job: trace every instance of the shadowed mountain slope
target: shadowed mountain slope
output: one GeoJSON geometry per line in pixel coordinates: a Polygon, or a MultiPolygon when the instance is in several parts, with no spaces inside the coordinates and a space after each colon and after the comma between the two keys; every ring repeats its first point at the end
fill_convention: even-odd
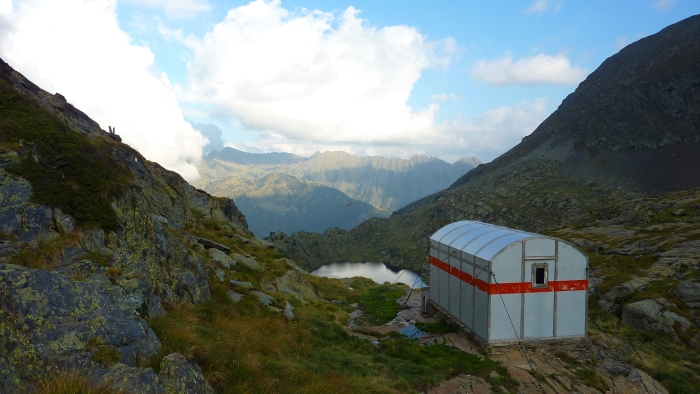
{"type": "Polygon", "coordinates": [[[308,159],[286,153],[251,154],[231,148],[226,148],[219,152],[211,152],[200,164],[199,169],[201,176],[196,185],[214,195],[235,198],[248,220],[251,230],[262,237],[273,231],[281,231],[290,234],[296,230],[321,231],[336,227],[348,230],[370,217],[387,217],[393,209],[446,187],[482,161],[475,158],[463,158],[452,165],[435,157],[415,156],[409,160],[395,158],[389,159],[377,156],[359,157],[343,152],[316,153],[308,159]]]}
{"type": "Polygon", "coordinates": [[[386,217],[389,213],[378,210],[366,203],[352,199],[343,193],[333,188],[302,180],[290,175],[271,173],[259,179],[251,182],[240,183],[229,189],[231,194],[236,196],[236,204],[246,217],[250,218],[249,229],[259,236],[265,236],[274,231],[281,231],[289,234],[302,229],[310,231],[322,232],[329,228],[329,223],[343,229],[350,229],[372,217],[386,217]]]}

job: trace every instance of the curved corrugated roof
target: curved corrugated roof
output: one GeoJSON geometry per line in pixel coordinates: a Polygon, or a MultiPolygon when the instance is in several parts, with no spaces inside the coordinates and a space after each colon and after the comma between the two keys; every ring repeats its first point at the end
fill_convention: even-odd
{"type": "Polygon", "coordinates": [[[430,238],[431,239],[480,258],[487,261],[490,261],[503,250],[515,243],[526,239],[535,238],[549,238],[542,235],[512,229],[476,221],[459,221],[445,226],[434,233],[430,238]]]}

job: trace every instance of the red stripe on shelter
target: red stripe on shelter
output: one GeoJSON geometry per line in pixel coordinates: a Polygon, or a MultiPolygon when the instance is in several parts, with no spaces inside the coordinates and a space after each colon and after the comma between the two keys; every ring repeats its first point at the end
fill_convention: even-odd
{"type": "Polygon", "coordinates": [[[588,280],[573,280],[549,281],[547,288],[533,288],[531,282],[520,282],[508,283],[490,284],[456,268],[430,255],[429,260],[431,264],[446,272],[462,281],[474,286],[480,290],[489,294],[516,294],[529,293],[575,291],[588,290],[588,280]]]}

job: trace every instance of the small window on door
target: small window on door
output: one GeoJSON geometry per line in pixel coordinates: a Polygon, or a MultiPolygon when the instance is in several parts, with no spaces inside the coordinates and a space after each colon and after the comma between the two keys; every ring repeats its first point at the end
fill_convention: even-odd
{"type": "Polygon", "coordinates": [[[548,287],[548,274],[547,263],[536,263],[532,265],[532,288],[544,288],[548,287]]]}

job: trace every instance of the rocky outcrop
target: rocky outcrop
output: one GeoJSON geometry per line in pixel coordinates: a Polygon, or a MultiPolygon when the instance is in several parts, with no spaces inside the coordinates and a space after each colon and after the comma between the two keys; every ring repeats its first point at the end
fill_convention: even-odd
{"type": "Polygon", "coordinates": [[[659,299],[649,299],[636,302],[623,306],[621,319],[624,324],[638,330],[655,333],[660,331],[673,336],[677,336],[687,331],[693,324],[685,318],[667,309],[668,307],[673,306],[665,299],[661,298],[659,299]]]}
{"type": "Polygon", "coordinates": [[[675,292],[679,299],[684,302],[688,306],[696,309],[700,309],[700,283],[688,281],[682,281],[678,283],[675,292]]]}
{"type": "Polygon", "coordinates": [[[160,366],[161,370],[159,376],[162,382],[163,391],[166,393],[172,393],[213,394],[214,390],[207,382],[205,377],[200,367],[196,364],[189,361],[182,355],[177,352],[163,358],[160,366]]]}
{"type": "MultiPolygon", "coordinates": [[[[249,237],[246,220],[231,199],[214,197],[190,185],[178,175],[144,159],[138,152],[107,137],[81,112],[36,87],[4,63],[0,62],[0,77],[47,109],[76,132],[100,148],[91,153],[94,160],[108,160],[113,169],[124,175],[111,180],[118,183],[118,193],[105,195],[116,218],[115,225],[107,230],[94,223],[79,221],[59,208],[35,203],[32,183],[8,171],[24,159],[41,160],[30,147],[35,142],[24,140],[2,146],[2,156],[8,158],[0,169],[0,392],[25,392],[29,383],[42,379],[47,372],[56,369],[74,369],[109,381],[133,381],[135,388],[129,392],[211,392],[198,367],[175,356],[165,357],[161,375],[140,366],[147,357],[159,353],[160,342],[145,320],[165,313],[164,306],[186,303],[198,304],[210,300],[209,282],[198,240],[184,230],[191,224],[209,220],[232,233],[249,237]],[[108,354],[108,363],[95,354],[99,352],[108,354]]],[[[53,179],[41,185],[54,187],[60,180],[53,179]]],[[[86,202],[64,202],[72,208],[86,202]]],[[[63,183],[64,189],[78,186],[63,183]]],[[[2,93],[9,94],[5,83],[2,93]]]]}
{"type": "Polygon", "coordinates": [[[288,270],[283,276],[276,278],[276,287],[279,292],[292,295],[303,302],[319,298],[316,292],[309,282],[305,279],[299,271],[295,270],[288,270]]]}

